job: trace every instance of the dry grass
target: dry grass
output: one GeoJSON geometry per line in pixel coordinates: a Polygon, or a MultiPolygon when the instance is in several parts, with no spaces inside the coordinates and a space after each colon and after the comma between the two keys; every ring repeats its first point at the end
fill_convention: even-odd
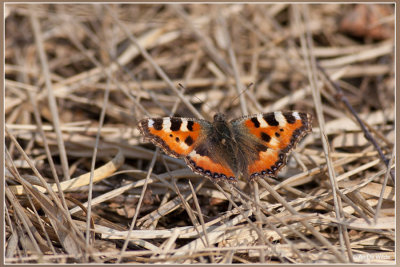
{"type": "Polygon", "coordinates": [[[5,75],[6,160],[5,215],[6,242],[5,247],[5,263],[344,263],[393,263],[395,258],[394,161],[394,5],[349,5],[339,4],[302,6],[286,4],[214,5],[42,5],[8,4],[6,8],[5,75]],[[276,179],[259,179],[256,184],[241,181],[235,186],[223,183],[215,184],[192,173],[181,160],[170,158],[143,141],[135,125],[143,117],[177,115],[211,119],[215,112],[224,112],[231,118],[248,114],[278,110],[297,110],[312,113],[314,117],[313,130],[291,155],[288,163],[276,179]],[[251,83],[255,84],[241,93],[251,83]]]}

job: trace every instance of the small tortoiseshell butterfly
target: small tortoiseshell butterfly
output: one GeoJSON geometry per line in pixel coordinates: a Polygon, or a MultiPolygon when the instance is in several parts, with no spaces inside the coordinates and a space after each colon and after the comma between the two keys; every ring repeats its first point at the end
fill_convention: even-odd
{"type": "Polygon", "coordinates": [[[208,178],[215,182],[225,179],[231,182],[237,182],[236,178],[242,177],[251,180],[260,176],[268,176],[275,177],[278,172],[286,163],[287,155],[306,134],[311,131],[312,118],[310,114],[291,111],[293,112],[276,112],[246,116],[232,120],[228,122],[223,114],[217,112],[213,122],[198,119],[174,117],[142,119],[138,126],[142,135],[156,145],[160,146],[168,155],[178,158],[184,158],[189,167],[195,172],[208,178]]]}

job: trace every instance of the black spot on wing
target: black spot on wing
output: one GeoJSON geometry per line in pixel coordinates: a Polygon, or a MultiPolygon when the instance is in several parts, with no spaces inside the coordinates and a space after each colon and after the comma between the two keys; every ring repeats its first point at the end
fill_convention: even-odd
{"type": "Polygon", "coordinates": [[[254,117],[252,118],[251,119],[251,120],[256,128],[259,128],[260,126],[260,124],[257,118],[258,117],[254,117]]]}
{"type": "Polygon", "coordinates": [[[191,136],[188,136],[184,141],[186,145],[191,146],[192,145],[194,141],[191,136]]]}
{"type": "Polygon", "coordinates": [[[163,126],[162,127],[163,123],[163,119],[159,118],[157,119],[153,119],[154,123],[153,124],[154,129],[160,131],[158,130],[162,130],[163,126]]]}
{"type": "Polygon", "coordinates": [[[171,118],[171,125],[170,130],[172,131],[176,131],[180,130],[181,124],[182,124],[182,120],[179,118],[171,118]]]}
{"type": "Polygon", "coordinates": [[[283,115],[288,123],[290,124],[294,124],[296,122],[296,118],[291,114],[293,113],[284,113],[283,115]]]}
{"type": "Polygon", "coordinates": [[[263,116],[264,120],[271,126],[278,126],[279,124],[279,123],[275,118],[275,117],[274,113],[268,113],[263,116]]]}
{"type": "Polygon", "coordinates": [[[188,121],[187,124],[187,128],[189,131],[193,131],[193,127],[194,123],[193,121],[188,121]]]}
{"type": "Polygon", "coordinates": [[[176,142],[180,142],[180,141],[179,137],[177,137],[175,138],[176,142]]]}
{"type": "Polygon", "coordinates": [[[262,140],[266,142],[270,142],[271,138],[269,135],[263,132],[261,132],[261,136],[262,140]]]}
{"type": "Polygon", "coordinates": [[[278,139],[280,136],[281,135],[277,132],[275,132],[275,135],[278,139]]]}

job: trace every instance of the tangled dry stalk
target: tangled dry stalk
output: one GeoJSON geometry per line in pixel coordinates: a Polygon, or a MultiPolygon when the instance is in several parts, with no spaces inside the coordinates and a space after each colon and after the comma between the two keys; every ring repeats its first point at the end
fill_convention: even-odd
{"type": "Polygon", "coordinates": [[[394,5],[338,4],[318,5],[264,4],[148,4],[93,5],[79,4],[7,4],[5,26],[5,117],[6,121],[5,198],[5,263],[354,263],[393,263],[395,241],[394,176],[394,5]],[[314,115],[313,130],[291,155],[288,163],[277,179],[268,178],[252,183],[241,181],[235,186],[223,183],[215,184],[192,173],[181,160],[167,157],[152,145],[143,143],[135,124],[144,117],[176,115],[211,119],[214,112],[224,112],[230,117],[278,110],[300,110],[314,115]]]}

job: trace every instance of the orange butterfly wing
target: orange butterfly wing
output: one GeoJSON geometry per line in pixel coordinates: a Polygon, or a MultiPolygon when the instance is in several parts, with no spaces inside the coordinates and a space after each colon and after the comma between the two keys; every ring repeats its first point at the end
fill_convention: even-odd
{"type": "Polygon", "coordinates": [[[206,144],[207,133],[207,129],[211,128],[212,124],[208,121],[202,120],[174,117],[164,117],[166,118],[145,119],[140,121],[138,127],[143,136],[156,145],[160,146],[168,155],[178,158],[184,158],[189,167],[195,172],[209,178],[213,181],[217,181],[221,179],[235,180],[232,170],[225,164],[215,159],[210,151],[210,147],[206,144]]]}
{"type": "Polygon", "coordinates": [[[276,112],[246,116],[242,118],[234,120],[231,122],[239,136],[243,132],[242,138],[253,139],[257,142],[253,145],[254,149],[251,153],[258,153],[256,159],[249,162],[247,168],[247,173],[250,179],[260,176],[266,175],[271,176],[275,176],[286,163],[287,155],[307,133],[311,131],[312,118],[310,114],[292,111],[290,112],[276,112]]]}

